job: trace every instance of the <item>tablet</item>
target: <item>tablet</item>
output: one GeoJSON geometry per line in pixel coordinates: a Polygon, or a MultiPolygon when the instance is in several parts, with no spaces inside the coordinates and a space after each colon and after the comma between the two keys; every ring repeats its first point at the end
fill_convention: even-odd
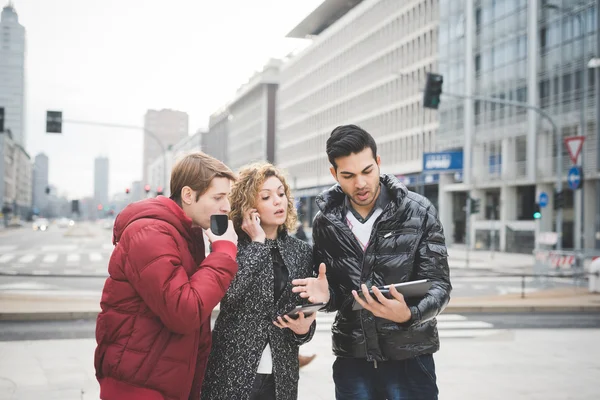
{"type": "MultiPolygon", "coordinates": [[[[382,286],[378,288],[386,298],[393,298],[389,291],[390,286],[394,286],[405,298],[421,298],[425,296],[433,283],[429,281],[425,279],[421,280],[399,283],[382,286]]],[[[354,301],[353,304],[352,310],[359,310],[363,308],[358,302],[354,301]]],[[[361,290],[357,290],[360,298],[364,301],[364,296],[361,290]]],[[[376,299],[372,289],[369,289],[369,294],[376,299]]]]}
{"type": "Polygon", "coordinates": [[[303,311],[305,318],[320,310],[326,306],[326,303],[320,302],[322,303],[311,303],[303,305],[298,306],[286,314],[292,318],[298,318],[298,313],[303,311]]]}

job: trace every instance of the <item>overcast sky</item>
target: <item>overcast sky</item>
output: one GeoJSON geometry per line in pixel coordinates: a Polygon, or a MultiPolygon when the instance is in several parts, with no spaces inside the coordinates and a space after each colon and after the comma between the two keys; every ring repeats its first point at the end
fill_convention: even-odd
{"type": "Polygon", "coordinates": [[[72,199],[93,194],[93,165],[95,156],[106,155],[110,158],[110,194],[123,191],[132,181],[142,179],[142,132],[65,124],[62,135],[45,134],[45,111],[49,109],[63,110],[63,119],[108,122],[132,125],[143,125],[143,115],[147,109],[171,108],[187,112],[190,116],[190,133],[207,126],[209,114],[228,101],[239,87],[272,56],[280,57],[301,46],[303,41],[283,38],[291,29],[323,1],[321,0],[63,0],[13,0],[14,6],[27,33],[26,86],[26,115],[27,149],[32,157],[44,151],[50,159],[50,183],[72,199]]]}

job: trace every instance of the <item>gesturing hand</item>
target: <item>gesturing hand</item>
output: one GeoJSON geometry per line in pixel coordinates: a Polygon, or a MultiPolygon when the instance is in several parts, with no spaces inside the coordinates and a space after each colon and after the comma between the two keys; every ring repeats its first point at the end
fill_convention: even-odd
{"type": "Polygon", "coordinates": [[[308,333],[310,329],[311,324],[316,318],[316,312],[312,313],[309,317],[305,317],[303,312],[298,312],[298,319],[293,319],[286,315],[277,317],[277,321],[272,321],[276,326],[282,329],[287,328],[291,329],[293,332],[299,335],[304,335],[308,333]]]}
{"type": "Polygon", "coordinates": [[[291,290],[295,293],[300,293],[300,297],[304,298],[308,298],[309,302],[314,303],[320,303],[318,302],[328,303],[330,298],[329,287],[326,275],[326,267],[324,263],[321,263],[319,267],[319,273],[317,278],[296,279],[291,282],[295,287],[291,290]]]}
{"type": "Polygon", "coordinates": [[[377,317],[383,318],[398,323],[403,323],[411,319],[411,312],[404,299],[403,295],[392,285],[390,287],[390,294],[394,297],[391,299],[386,298],[377,287],[373,286],[372,289],[377,299],[375,299],[370,295],[366,285],[362,283],[361,288],[366,301],[362,300],[358,295],[357,291],[353,290],[352,293],[356,301],[363,307],[377,317]]]}

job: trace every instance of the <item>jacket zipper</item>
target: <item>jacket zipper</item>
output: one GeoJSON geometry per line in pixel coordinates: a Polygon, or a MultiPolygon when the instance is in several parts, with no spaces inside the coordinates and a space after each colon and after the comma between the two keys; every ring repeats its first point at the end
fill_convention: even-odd
{"type": "MultiPolygon", "coordinates": [[[[360,249],[361,254],[362,252],[361,267],[361,279],[364,267],[365,259],[373,238],[377,230],[378,225],[383,218],[385,213],[390,207],[390,202],[385,208],[382,212],[378,217],[373,226],[367,246],[364,250],[360,249]]],[[[332,221],[327,214],[323,213],[326,219],[335,226],[348,237],[351,238],[351,242],[357,245],[357,250],[360,246],[358,241],[348,226],[341,221],[332,221]],[[348,229],[349,233],[346,232],[342,227],[337,225],[338,222],[343,226],[348,229]]],[[[365,352],[367,356],[367,361],[374,361],[374,367],[377,368],[377,362],[369,353],[367,348],[366,339],[365,342],[365,352]]],[[[361,328],[366,336],[363,324],[362,318],[359,317],[361,324],[361,328]]]]}

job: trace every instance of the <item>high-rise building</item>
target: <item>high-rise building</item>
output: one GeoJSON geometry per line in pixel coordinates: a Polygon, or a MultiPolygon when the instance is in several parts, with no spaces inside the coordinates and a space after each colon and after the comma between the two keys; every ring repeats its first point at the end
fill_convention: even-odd
{"type": "Polygon", "coordinates": [[[9,129],[15,142],[22,147],[26,147],[25,112],[25,29],[19,22],[18,16],[11,1],[2,10],[0,18],[0,105],[5,111],[5,119],[4,124],[5,130],[9,129]]]}
{"type": "MultiPolygon", "coordinates": [[[[157,157],[162,156],[163,152],[161,145],[157,143],[157,139],[163,144],[165,152],[171,146],[177,143],[182,139],[189,135],[189,118],[187,113],[179,111],[167,109],[160,110],[148,110],[145,115],[144,122],[144,127],[146,131],[144,135],[143,174],[143,184],[148,184],[149,174],[148,169],[150,165],[157,157]]],[[[165,181],[160,183],[164,185],[165,181]]]]}
{"type": "Polygon", "coordinates": [[[209,116],[209,130],[203,134],[201,138],[202,142],[202,151],[210,155],[227,164],[228,164],[227,154],[228,148],[227,143],[229,122],[231,115],[227,107],[223,107],[209,116]]]}
{"type": "Polygon", "coordinates": [[[335,182],[329,171],[330,165],[325,152],[326,141],[334,127],[345,124],[356,124],[367,130],[375,138],[382,161],[382,172],[396,175],[411,189],[419,191],[437,205],[437,175],[422,174],[423,153],[433,151],[438,127],[437,112],[421,107],[422,91],[427,73],[436,69],[438,45],[438,0],[326,0],[296,26],[287,36],[295,38],[313,38],[310,45],[284,62],[281,68],[277,104],[277,163],[289,172],[296,199],[300,202],[300,218],[311,224],[316,211],[314,197],[335,182]]]}
{"type": "Polygon", "coordinates": [[[33,207],[36,212],[40,212],[46,208],[48,195],[46,191],[49,186],[49,159],[44,153],[40,153],[35,157],[33,171],[33,207]]]}
{"type": "Polygon", "coordinates": [[[104,207],[108,207],[109,193],[109,159],[106,157],[96,157],[94,165],[94,199],[97,205],[101,205],[104,207]]]}
{"type": "Polygon", "coordinates": [[[148,167],[148,179],[146,184],[150,185],[151,195],[154,195],[160,191],[166,196],[170,196],[170,176],[172,171],[173,165],[177,162],[179,158],[188,153],[201,151],[201,142],[204,132],[199,131],[193,135],[185,137],[171,147],[167,152],[165,158],[161,155],[151,162],[148,167]],[[166,163],[166,176],[163,175],[165,170],[165,161],[166,163]]]}
{"type": "Polygon", "coordinates": [[[0,160],[4,161],[0,163],[0,207],[5,209],[9,208],[13,217],[27,218],[31,211],[32,203],[32,166],[30,157],[23,147],[17,143],[9,132],[0,133],[0,160]]]}
{"type": "Polygon", "coordinates": [[[533,110],[481,101],[466,100],[444,96],[440,106],[440,127],[437,138],[437,151],[462,151],[464,160],[462,173],[442,175],[440,186],[440,216],[449,242],[464,242],[466,237],[471,237],[470,246],[529,253],[536,247],[536,232],[556,232],[557,213],[554,209],[553,194],[557,187],[557,170],[562,175],[564,198],[562,248],[594,247],[595,232],[600,232],[599,206],[600,196],[595,186],[600,178],[595,94],[597,86],[595,70],[588,68],[588,60],[599,55],[596,50],[598,30],[596,0],[567,0],[547,2],[541,0],[517,1],[440,0],[439,71],[444,77],[444,92],[484,96],[523,102],[539,107],[552,117],[558,128],[558,135],[554,134],[550,124],[533,110]],[[574,191],[568,188],[566,180],[571,161],[562,138],[574,135],[584,135],[583,158],[583,189],[574,191]],[[467,232],[465,209],[467,196],[481,201],[481,212],[471,218],[467,232]],[[535,206],[543,192],[550,201],[542,210],[542,218],[536,221],[533,217],[535,206]],[[562,155],[562,165],[557,165],[559,151],[562,155]]]}
{"type": "Polygon", "coordinates": [[[234,171],[245,164],[256,161],[262,161],[275,162],[275,130],[276,98],[281,60],[271,59],[261,71],[252,76],[246,84],[239,88],[234,98],[226,107],[229,111],[227,127],[223,132],[227,132],[227,160],[229,165],[234,171]]]}

